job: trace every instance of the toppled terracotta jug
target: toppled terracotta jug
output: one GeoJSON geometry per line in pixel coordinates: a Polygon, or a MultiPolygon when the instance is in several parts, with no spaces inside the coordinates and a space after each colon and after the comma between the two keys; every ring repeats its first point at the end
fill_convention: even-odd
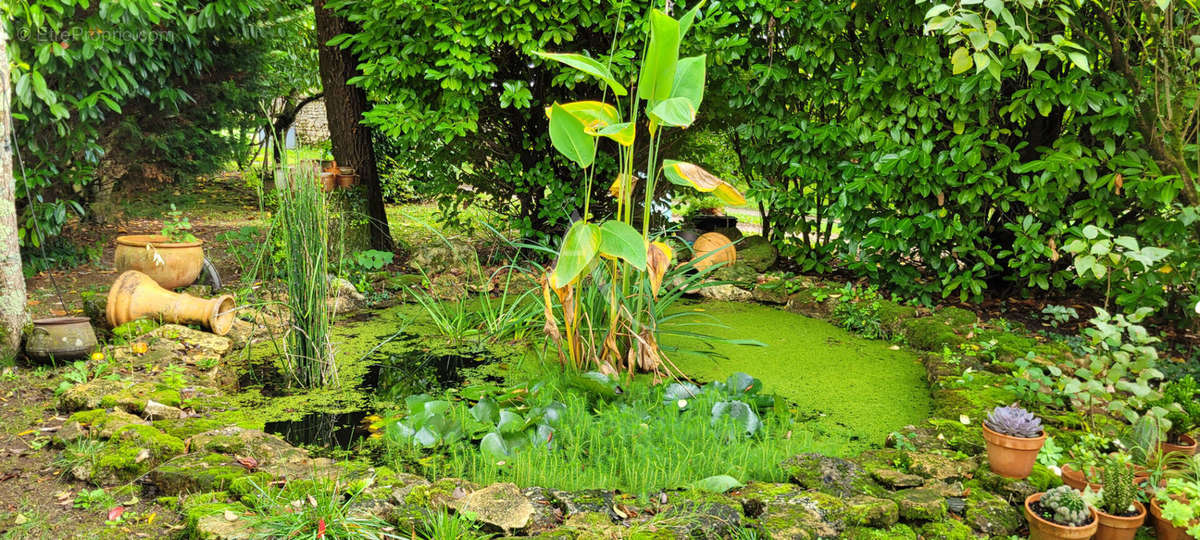
{"type": "Polygon", "coordinates": [[[223,295],[210,299],[203,299],[184,293],[176,293],[165,289],[147,275],[133,269],[120,275],[112,286],[107,298],[106,316],[114,327],[136,319],[146,317],[179,324],[200,324],[216,335],[225,335],[231,328],[234,321],[234,298],[230,295],[223,295]]]}

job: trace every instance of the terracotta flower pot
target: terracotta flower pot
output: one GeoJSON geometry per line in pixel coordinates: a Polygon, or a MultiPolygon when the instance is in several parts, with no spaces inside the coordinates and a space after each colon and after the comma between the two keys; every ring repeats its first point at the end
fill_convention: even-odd
{"type": "Polygon", "coordinates": [[[1185,434],[1180,436],[1180,444],[1165,442],[1160,443],[1160,453],[1164,455],[1171,453],[1181,453],[1189,456],[1197,454],[1197,441],[1190,435],[1185,434]]]}
{"type": "Polygon", "coordinates": [[[328,172],[337,173],[338,167],[335,160],[320,160],[320,167],[322,172],[328,172]]]}
{"type": "Polygon", "coordinates": [[[200,324],[218,335],[225,335],[231,328],[234,321],[234,298],[228,294],[211,299],[202,299],[183,293],[175,293],[162,288],[145,274],[131,270],[120,275],[112,286],[107,298],[106,316],[114,327],[139,318],[148,317],[179,324],[200,324]]]}
{"type": "Polygon", "coordinates": [[[700,270],[719,263],[733,264],[736,260],[736,249],[728,237],[716,232],[710,232],[702,235],[693,242],[693,258],[695,268],[700,270]]]}
{"type": "Polygon", "coordinates": [[[1018,479],[1023,479],[1029,476],[1038,453],[1047,437],[1044,431],[1038,438],[1024,438],[1008,436],[994,431],[983,424],[983,433],[987,448],[989,464],[992,471],[1002,476],[1018,479]]]}
{"type": "Polygon", "coordinates": [[[1186,529],[1174,525],[1169,521],[1162,518],[1162,512],[1157,498],[1152,498],[1150,512],[1153,517],[1155,531],[1157,540],[1186,540],[1192,538],[1187,534],[1186,529]]]}
{"type": "Polygon", "coordinates": [[[358,184],[359,180],[359,175],[355,174],[338,174],[336,178],[337,187],[344,189],[352,187],[358,184]]]}
{"type": "Polygon", "coordinates": [[[28,357],[38,360],[72,360],[87,357],[97,347],[97,339],[89,317],[56,317],[52,318],[34,320],[32,329],[25,342],[25,352],[28,357]]]}
{"type": "Polygon", "coordinates": [[[1078,527],[1065,526],[1047,520],[1038,515],[1032,510],[1031,505],[1039,500],[1044,493],[1036,493],[1026,498],[1024,510],[1030,531],[1030,540],[1050,540],[1087,539],[1091,538],[1096,534],[1098,527],[1098,520],[1096,510],[1089,508],[1093,519],[1089,524],[1078,527]]]}
{"type": "Polygon", "coordinates": [[[1096,514],[1099,522],[1095,540],[1132,540],[1136,536],[1138,529],[1144,523],[1147,514],[1145,506],[1137,501],[1133,502],[1137,510],[1137,514],[1133,516],[1115,516],[1096,509],[1096,514]]]}
{"type": "MultiPolygon", "coordinates": [[[[1098,490],[1102,487],[1102,483],[1090,482],[1083,472],[1072,468],[1068,465],[1061,466],[1061,476],[1063,483],[1079,491],[1083,491],[1085,487],[1090,487],[1094,491],[1098,490]]],[[[1097,476],[1095,469],[1093,467],[1089,474],[1093,478],[1097,476]]]]}
{"type": "Polygon", "coordinates": [[[115,269],[119,272],[135,270],[147,275],[164,288],[173,289],[189,285],[195,282],[203,268],[204,257],[203,242],[199,240],[192,242],[173,242],[163,235],[126,235],[117,237],[114,258],[115,269]]]}
{"type": "Polygon", "coordinates": [[[320,175],[320,183],[322,190],[327,193],[334,190],[338,183],[337,181],[338,177],[335,173],[329,172],[322,172],[320,175]]]}

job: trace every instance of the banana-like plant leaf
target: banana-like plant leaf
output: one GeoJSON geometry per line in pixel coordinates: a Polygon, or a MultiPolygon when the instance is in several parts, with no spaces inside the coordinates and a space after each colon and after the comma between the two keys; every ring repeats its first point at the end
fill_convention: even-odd
{"type": "Polygon", "coordinates": [[[578,221],[568,231],[565,238],[554,269],[550,276],[550,285],[555,289],[560,289],[573,282],[595,257],[599,249],[601,238],[600,228],[595,224],[578,221]]]}
{"type": "Polygon", "coordinates": [[[587,133],[585,124],[577,117],[569,112],[562,106],[556,103],[551,106],[549,115],[550,123],[550,133],[552,145],[567,158],[585,168],[590,166],[594,161],[596,150],[596,142],[594,137],[587,133]]]}
{"type": "Polygon", "coordinates": [[[608,68],[596,60],[579,54],[565,53],[534,52],[539,57],[560,62],[602,80],[611,88],[616,96],[624,96],[629,92],[617,81],[608,68]]]}
{"type": "Polygon", "coordinates": [[[609,189],[609,193],[613,198],[620,199],[624,196],[623,191],[627,185],[631,190],[635,184],[636,179],[628,175],[621,175],[619,174],[610,185],[609,189]]]}
{"type": "Polygon", "coordinates": [[[621,259],[640,271],[644,271],[646,267],[646,254],[645,241],[641,234],[629,224],[616,220],[605,221],[600,227],[601,233],[601,241],[599,249],[601,254],[621,259]]]}
{"type": "Polygon", "coordinates": [[[636,128],[633,122],[623,122],[606,126],[602,128],[595,130],[594,134],[607,137],[626,147],[631,147],[635,141],[636,133],[636,128]]]}
{"type": "Polygon", "coordinates": [[[681,41],[686,34],[695,20],[699,12],[699,9],[703,6],[705,2],[701,0],[684,14],[679,20],[679,32],[681,41]]]}
{"type": "MultiPolygon", "coordinates": [[[[558,105],[583,123],[585,131],[592,135],[596,135],[598,130],[620,122],[620,114],[614,106],[600,101],[578,101],[558,105]]],[[[552,115],[552,106],[545,109],[548,118],[552,115]]]]}
{"type": "Polygon", "coordinates": [[[650,244],[647,248],[647,267],[651,284],[652,293],[656,298],[662,282],[666,273],[670,266],[672,258],[672,248],[665,243],[656,241],[650,244]]]}
{"type": "Polygon", "coordinates": [[[689,99],[682,97],[672,97],[659,102],[647,113],[652,121],[662,125],[685,128],[691,125],[695,121],[697,110],[689,99]]]}
{"type": "Polygon", "coordinates": [[[699,191],[706,192],[711,192],[727,204],[734,206],[744,205],[746,201],[743,195],[734,187],[718,177],[698,166],[690,163],[672,160],[663,160],[663,171],[666,178],[675,185],[690,186],[699,191]]]}
{"type": "Polygon", "coordinates": [[[706,55],[701,55],[679,59],[677,63],[671,97],[681,97],[687,99],[695,110],[699,109],[703,99],[706,71],[706,55]]]}
{"type": "Polygon", "coordinates": [[[658,9],[653,9],[650,15],[650,39],[638,81],[638,97],[653,104],[670,97],[678,55],[680,40],[680,23],[658,9]]]}

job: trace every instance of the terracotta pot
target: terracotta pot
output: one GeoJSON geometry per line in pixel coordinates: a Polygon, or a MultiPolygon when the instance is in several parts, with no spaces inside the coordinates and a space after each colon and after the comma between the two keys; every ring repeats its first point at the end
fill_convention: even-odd
{"type": "Polygon", "coordinates": [[[131,270],[120,275],[112,286],[108,295],[106,312],[109,322],[114,326],[144,317],[160,319],[167,322],[181,324],[199,324],[218,335],[225,335],[230,329],[234,321],[234,298],[229,295],[222,295],[212,299],[202,299],[183,293],[175,293],[162,288],[145,274],[131,270]]]}
{"type": "Polygon", "coordinates": [[[1144,523],[1147,514],[1145,506],[1141,503],[1135,500],[1134,504],[1138,511],[1136,515],[1127,517],[1108,514],[1096,508],[1099,525],[1094,539],[1098,540],[1131,540],[1135,538],[1139,527],[1144,523]]]}
{"type": "Polygon", "coordinates": [[[321,160],[320,163],[321,171],[326,172],[337,173],[338,167],[335,160],[321,160]]]}
{"type": "Polygon", "coordinates": [[[1031,510],[1031,504],[1039,500],[1044,493],[1036,493],[1026,498],[1024,510],[1030,531],[1030,540],[1048,540],[1087,539],[1091,538],[1096,534],[1098,527],[1098,519],[1096,511],[1090,508],[1093,520],[1088,524],[1080,527],[1065,526],[1044,519],[1031,510]]]}
{"type": "Polygon", "coordinates": [[[32,329],[25,342],[25,352],[28,357],[38,360],[73,360],[87,357],[97,347],[97,339],[89,318],[85,317],[57,317],[32,321],[32,329]]]}
{"type": "Polygon", "coordinates": [[[1193,538],[1187,534],[1186,529],[1174,525],[1169,521],[1162,518],[1162,513],[1157,498],[1152,498],[1150,512],[1153,517],[1155,531],[1157,540],[1184,540],[1193,538]]]}
{"type": "Polygon", "coordinates": [[[1197,441],[1190,435],[1185,434],[1180,436],[1181,444],[1165,442],[1160,443],[1159,452],[1164,455],[1171,453],[1181,453],[1189,456],[1197,454],[1197,441]]]}
{"type": "MultiPolygon", "coordinates": [[[[1098,490],[1102,487],[1103,483],[1092,482],[1088,481],[1082,471],[1076,470],[1067,465],[1061,466],[1061,476],[1063,483],[1079,491],[1083,491],[1085,487],[1090,487],[1094,491],[1098,490]]],[[[1094,466],[1090,472],[1092,477],[1097,476],[1094,466]]]]}
{"type": "Polygon", "coordinates": [[[338,176],[334,173],[330,172],[322,172],[320,175],[320,184],[323,191],[327,193],[333,191],[338,183],[337,180],[338,176]]]}
{"type": "Polygon", "coordinates": [[[1008,436],[994,431],[983,424],[983,434],[986,444],[989,464],[992,471],[1002,476],[1018,479],[1024,479],[1030,475],[1038,453],[1046,438],[1044,431],[1038,438],[1024,438],[1008,436]]]}
{"type": "Polygon", "coordinates": [[[134,270],[144,273],[164,288],[173,289],[189,285],[195,282],[203,268],[204,259],[203,242],[199,240],[192,242],[171,242],[169,238],[161,235],[127,235],[117,237],[114,258],[115,269],[119,272],[134,270]],[[155,258],[156,254],[161,260],[161,265],[155,258]]]}
{"type": "Polygon", "coordinates": [[[337,187],[345,189],[352,187],[358,184],[359,179],[359,175],[355,174],[338,174],[336,178],[337,187]]]}
{"type": "Polygon", "coordinates": [[[736,250],[729,238],[719,233],[710,232],[702,235],[693,243],[693,258],[695,269],[703,269],[718,263],[733,264],[736,260],[736,250]]]}
{"type": "Polygon", "coordinates": [[[351,175],[355,174],[355,169],[351,167],[342,167],[338,166],[336,172],[340,175],[351,175]]]}

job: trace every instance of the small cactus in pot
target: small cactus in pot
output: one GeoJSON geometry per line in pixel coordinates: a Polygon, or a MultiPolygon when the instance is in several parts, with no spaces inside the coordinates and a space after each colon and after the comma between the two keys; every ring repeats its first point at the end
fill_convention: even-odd
{"type": "Polygon", "coordinates": [[[1063,485],[1044,492],[1035,494],[1026,499],[1025,506],[1026,517],[1030,528],[1030,538],[1034,540],[1082,539],[1091,538],[1097,532],[1098,522],[1095,511],[1087,504],[1080,493],[1069,486],[1063,485]]]}
{"type": "Polygon", "coordinates": [[[1031,472],[1036,457],[1046,438],[1040,419],[1025,409],[1014,404],[1010,406],[998,406],[991,411],[983,423],[983,434],[987,445],[989,464],[992,471],[1003,476],[1019,479],[1027,478],[1031,472]]]}

